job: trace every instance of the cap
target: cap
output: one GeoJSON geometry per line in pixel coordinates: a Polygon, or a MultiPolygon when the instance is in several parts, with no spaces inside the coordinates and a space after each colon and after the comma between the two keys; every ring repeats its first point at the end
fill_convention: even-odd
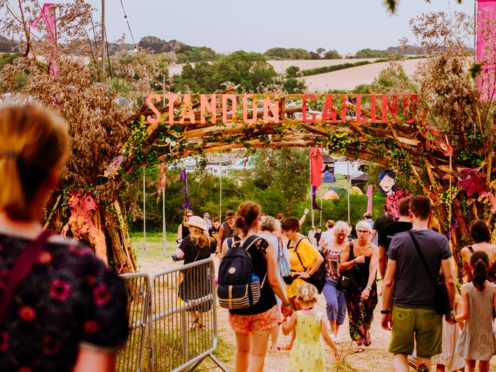
{"type": "Polygon", "coordinates": [[[230,210],[229,209],[226,213],[226,217],[234,217],[235,215],[234,211],[230,210]]]}
{"type": "Polygon", "coordinates": [[[193,216],[189,218],[189,220],[184,224],[188,227],[196,227],[205,231],[208,231],[208,228],[206,223],[201,217],[197,216],[193,216]]]}

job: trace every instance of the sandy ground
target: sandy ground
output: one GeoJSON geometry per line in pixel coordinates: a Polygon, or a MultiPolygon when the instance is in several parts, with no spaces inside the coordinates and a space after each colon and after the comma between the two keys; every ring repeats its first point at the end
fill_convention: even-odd
{"type": "MultiPolygon", "coordinates": [[[[370,84],[378,76],[381,71],[389,66],[389,62],[385,62],[355,67],[343,70],[310,76],[304,78],[307,85],[307,91],[312,92],[318,92],[327,91],[331,89],[352,89],[361,84],[370,84]]],[[[416,71],[417,65],[426,59],[414,59],[400,62],[408,76],[412,77],[416,71]]]]}
{"type": "MultiPolygon", "coordinates": [[[[378,305],[376,309],[374,322],[371,333],[373,342],[371,346],[365,349],[363,353],[357,354],[353,353],[354,346],[351,344],[348,332],[347,319],[339,332],[339,337],[340,341],[338,346],[348,365],[358,371],[390,371],[390,356],[387,352],[387,347],[389,340],[390,334],[382,330],[379,323],[380,315],[380,306],[378,305]]],[[[141,272],[155,273],[173,267],[182,265],[182,263],[173,262],[170,258],[157,259],[144,256],[139,259],[140,269],[141,272]]],[[[268,351],[265,363],[265,371],[286,371],[289,363],[289,351],[282,351],[275,353],[268,351]]],[[[218,307],[218,314],[219,336],[225,340],[228,344],[234,344],[235,340],[234,335],[230,328],[228,321],[228,314],[227,310],[218,307]]],[[[326,347],[326,364],[330,371],[333,364],[333,358],[332,351],[326,347]]],[[[279,344],[284,345],[289,341],[289,336],[284,336],[281,331],[279,338],[279,344]]],[[[323,296],[319,301],[318,306],[321,311],[325,312],[325,303],[323,296]]],[[[234,371],[234,360],[227,364],[231,371],[234,371]]],[[[352,369],[339,369],[342,371],[349,371],[352,369]]]]}

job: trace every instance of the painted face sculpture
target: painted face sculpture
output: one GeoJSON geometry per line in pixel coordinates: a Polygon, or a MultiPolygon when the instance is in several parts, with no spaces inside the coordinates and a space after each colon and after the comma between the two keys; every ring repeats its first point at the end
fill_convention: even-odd
{"type": "Polygon", "coordinates": [[[379,185],[380,186],[382,191],[387,195],[392,193],[395,189],[395,173],[390,170],[386,170],[382,172],[378,175],[379,185]]]}
{"type": "Polygon", "coordinates": [[[379,174],[378,178],[380,187],[382,191],[386,194],[385,203],[385,210],[389,215],[395,219],[399,219],[399,204],[400,200],[411,195],[409,191],[401,189],[397,189],[395,183],[395,173],[390,170],[385,170],[379,174]]]}

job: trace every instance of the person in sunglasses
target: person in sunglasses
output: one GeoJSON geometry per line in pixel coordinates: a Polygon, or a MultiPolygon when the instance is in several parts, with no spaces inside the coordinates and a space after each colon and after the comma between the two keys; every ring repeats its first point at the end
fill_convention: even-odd
{"type": "Polygon", "coordinates": [[[178,231],[176,243],[179,245],[185,237],[189,235],[190,233],[187,224],[191,216],[192,218],[193,214],[194,213],[190,210],[185,210],[182,223],[178,226],[178,231]]]}
{"type": "Polygon", "coordinates": [[[340,270],[344,271],[352,269],[357,270],[362,284],[358,292],[350,292],[346,293],[346,303],[348,312],[349,326],[349,330],[352,340],[356,342],[358,347],[354,352],[363,352],[362,345],[367,346],[371,344],[370,330],[373,317],[373,312],[377,304],[376,274],[378,269],[379,252],[377,247],[369,239],[372,229],[369,223],[365,221],[359,221],[356,225],[356,230],[358,238],[351,241],[349,245],[345,247],[341,254],[341,259],[340,270]]]}

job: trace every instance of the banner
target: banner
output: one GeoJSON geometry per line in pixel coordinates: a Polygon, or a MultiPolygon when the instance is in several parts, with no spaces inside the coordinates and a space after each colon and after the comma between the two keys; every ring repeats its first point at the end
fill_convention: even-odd
{"type": "Polygon", "coordinates": [[[477,7],[477,22],[476,45],[476,57],[481,64],[482,70],[477,79],[478,88],[481,92],[482,99],[495,101],[496,69],[496,0],[478,0],[477,7]]]}
{"type": "Polygon", "coordinates": [[[320,210],[320,209],[316,201],[316,191],[320,186],[322,182],[322,149],[315,147],[310,147],[310,182],[312,186],[312,208],[315,209],[320,210]]]}
{"type": "Polygon", "coordinates": [[[183,180],[184,184],[184,188],[181,192],[185,194],[185,203],[182,207],[182,209],[191,209],[190,198],[188,192],[188,187],[186,170],[184,168],[181,173],[180,179],[183,180]]]}

